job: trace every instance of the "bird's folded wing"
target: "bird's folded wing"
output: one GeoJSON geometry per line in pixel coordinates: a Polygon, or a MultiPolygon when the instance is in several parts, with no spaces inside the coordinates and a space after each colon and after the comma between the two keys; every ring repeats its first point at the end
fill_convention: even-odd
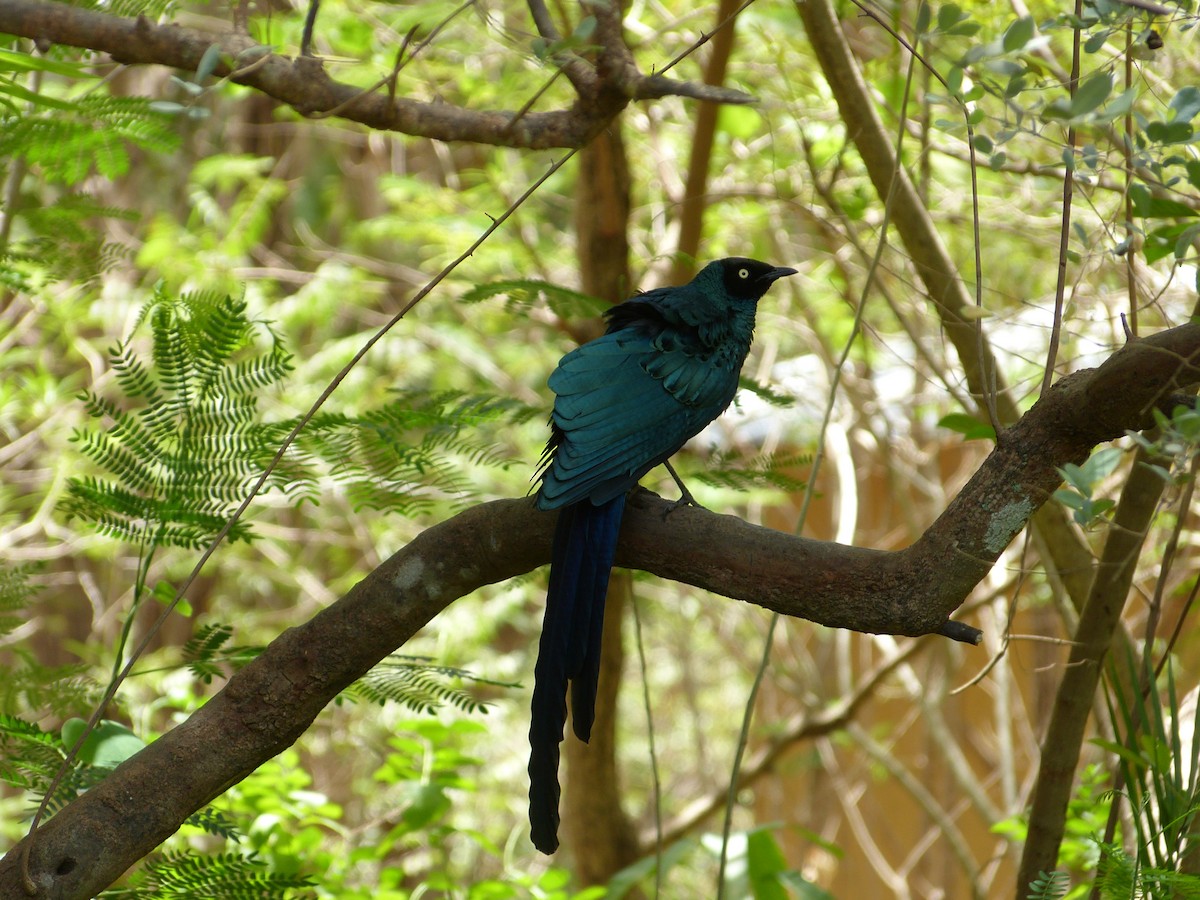
{"type": "Polygon", "coordinates": [[[560,506],[587,498],[598,505],[629,489],[650,469],[664,461],[725,408],[736,389],[736,376],[699,351],[692,341],[613,332],[568,354],[550,379],[550,386],[557,395],[552,421],[561,434],[553,451],[553,460],[544,472],[541,492],[548,508],[560,506]]]}

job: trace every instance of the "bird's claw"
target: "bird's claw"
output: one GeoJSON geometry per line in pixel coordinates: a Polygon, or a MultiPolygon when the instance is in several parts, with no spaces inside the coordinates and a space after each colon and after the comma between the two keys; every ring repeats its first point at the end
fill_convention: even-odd
{"type": "Polygon", "coordinates": [[[663,513],[662,517],[664,522],[677,509],[683,506],[689,506],[701,509],[705,509],[694,497],[688,490],[680,485],[682,490],[682,495],[676,500],[670,503],[666,510],[663,513]]]}

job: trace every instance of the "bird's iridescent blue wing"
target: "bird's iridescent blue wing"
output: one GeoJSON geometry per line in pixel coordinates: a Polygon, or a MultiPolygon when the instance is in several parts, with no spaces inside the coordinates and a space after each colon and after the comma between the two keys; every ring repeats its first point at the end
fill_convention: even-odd
{"type": "Polygon", "coordinates": [[[653,335],[637,328],[623,328],[582,346],[565,357],[549,382],[557,396],[552,417],[556,433],[550,448],[552,455],[543,473],[538,505],[555,508],[587,498],[598,505],[631,488],[647,471],[667,459],[718,414],[731,400],[737,384],[737,373],[714,365],[702,347],[672,331],[653,335]]]}

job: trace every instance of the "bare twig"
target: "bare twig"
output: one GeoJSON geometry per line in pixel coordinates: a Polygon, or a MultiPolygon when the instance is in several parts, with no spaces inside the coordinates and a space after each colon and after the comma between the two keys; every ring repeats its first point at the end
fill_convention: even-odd
{"type": "MultiPolygon", "coordinates": [[[[1057,353],[1061,337],[1062,320],[1069,255],[1070,225],[1074,183],[1073,168],[1068,165],[1063,182],[1060,236],[1053,320],[1049,337],[1049,343],[1041,388],[1042,395],[1048,390],[1053,378],[1057,353]]],[[[1070,98],[1075,98],[1079,80],[1081,60],[1081,28],[1077,26],[1073,30],[1072,66],[1069,83],[1070,98]]],[[[1073,154],[1076,143],[1076,131],[1073,124],[1067,128],[1067,149],[1073,154]]],[[[1075,20],[1080,21],[1082,14],[1082,0],[1075,0],[1074,12],[1075,20]]]]}

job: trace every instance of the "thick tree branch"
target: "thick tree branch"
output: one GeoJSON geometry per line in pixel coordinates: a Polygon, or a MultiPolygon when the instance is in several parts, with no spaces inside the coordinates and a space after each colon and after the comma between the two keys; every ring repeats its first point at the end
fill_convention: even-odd
{"type": "MultiPolygon", "coordinates": [[[[1200,324],[1188,324],[1127,344],[1100,367],[1064,377],[1010,430],[941,517],[913,545],[901,551],[885,552],[802,539],[699,509],[681,508],[664,519],[669,503],[643,490],[631,498],[618,550],[617,563],[834,627],[909,635],[938,632],[1058,483],[1057,466],[1082,461],[1096,444],[1151,425],[1153,408],[1169,406],[1174,392],[1200,382],[1200,324]]],[[[479,587],[521,574],[549,561],[554,515],[537,511],[528,499],[485,503],[428,529],[313,620],[286,631],[190,718],[136,755],[42,826],[33,844],[30,865],[36,897],[86,898],[97,893],[176,830],[185,818],[295,741],[336,694],[411,637],[450,603],[479,587]]],[[[19,872],[28,838],[0,861],[0,900],[27,898],[19,872]]]]}
{"type": "MultiPolygon", "coordinates": [[[[219,46],[223,57],[213,74],[255,88],[306,115],[332,114],[377,129],[446,141],[462,141],[534,149],[582,147],[631,101],[677,94],[715,102],[746,103],[754,100],[745,93],[640,74],[626,46],[620,42],[622,65],[596,79],[594,89],[580,94],[571,109],[518,114],[508,111],[473,110],[446,103],[430,103],[390,96],[386,90],[367,90],[331,79],[318,58],[302,57],[294,59],[277,55],[241,33],[206,33],[174,25],[153,23],[144,17],[131,19],[43,0],[0,0],[0,32],[30,38],[41,44],[61,44],[108,53],[115,61],[128,64],[158,64],[194,73],[210,46],[219,46]]],[[[585,82],[577,71],[572,73],[577,88],[585,82]]]]}

